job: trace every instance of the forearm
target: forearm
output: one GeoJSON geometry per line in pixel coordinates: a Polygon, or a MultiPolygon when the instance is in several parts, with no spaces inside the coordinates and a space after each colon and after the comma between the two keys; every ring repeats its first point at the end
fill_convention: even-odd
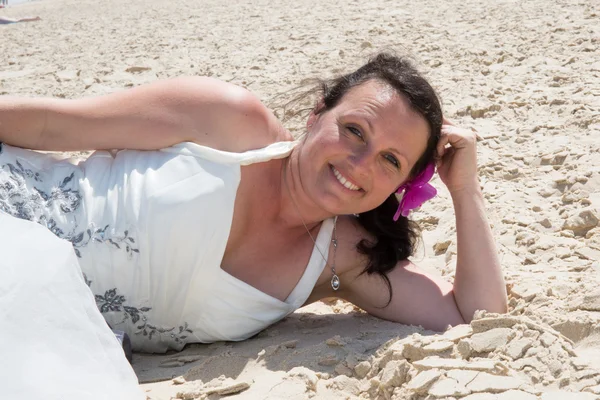
{"type": "Polygon", "coordinates": [[[454,294],[457,305],[464,319],[469,323],[476,310],[486,310],[492,312],[503,313],[507,311],[507,297],[505,285],[492,233],[486,216],[483,195],[477,186],[470,190],[464,190],[452,195],[456,217],[457,237],[457,264],[454,283],[454,294]]]}
{"type": "Polygon", "coordinates": [[[182,141],[168,133],[186,131],[183,127],[176,129],[180,124],[168,107],[160,107],[152,96],[145,99],[141,96],[131,96],[132,90],[118,92],[111,95],[78,99],[30,98],[7,96],[0,96],[0,141],[18,147],[38,150],[61,151],[76,151],[119,148],[150,149],[163,148],[182,141]],[[146,100],[146,104],[139,104],[146,100]]]}
{"type": "Polygon", "coordinates": [[[40,145],[41,137],[46,121],[46,112],[49,99],[30,98],[26,98],[10,96],[0,96],[0,141],[14,146],[35,149],[39,149],[40,145]]]}

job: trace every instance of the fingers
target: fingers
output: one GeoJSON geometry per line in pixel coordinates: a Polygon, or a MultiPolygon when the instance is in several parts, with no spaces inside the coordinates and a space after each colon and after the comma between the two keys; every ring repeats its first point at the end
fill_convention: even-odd
{"type": "MultiPolygon", "coordinates": [[[[454,128],[458,129],[462,131],[467,131],[466,129],[458,127],[454,122],[443,116],[443,120],[442,131],[445,129],[450,129],[454,128]]],[[[476,129],[472,127],[469,128],[472,133],[474,133],[474,137],[478,139],[479,140],[481,139],[476,129]]]]}
{"type": "Polygon", "coordinates": [[[454,123],[445,117],[443,117],[443,125],[457,126],[454,123]]]}
{"type": "Polygon", "coordinates": [[[456,150],[471,147],[475,148],[476,142],[476,135],[474,132],[451,125],[443,125],[441,132],[441,136],[436,148],[438,161],[442,159],[447,154],[452,154],[456,150]]]}
{"type": "Polygon", "coordinates": [[[455,147],[464,139],[464,135],[465,131],[459,128],[454,126],[447,125],[442,127],[440,141],[440,143],[444,142],[444,148],[448,145],[455,147]]]}
{"type": "Polygon", "coordinates": [[[449,143],[449,139],[447,134],[442,131],[442,134],[436,148],[437,154],[439,159],[440,159],[444,156],[446,149],[446,147],[449,143]]]}
{"type": "Polygon", "coordinates": [[[475,141],[477,136],[473,130],[469,130],[461,128],[454,126],[447,125],[442,127],[441,134],[442,132],[442,136],[448,136],[449,143],[452,145],[456,144],[459,142],[464,140],[469,141],[475,141]]]}

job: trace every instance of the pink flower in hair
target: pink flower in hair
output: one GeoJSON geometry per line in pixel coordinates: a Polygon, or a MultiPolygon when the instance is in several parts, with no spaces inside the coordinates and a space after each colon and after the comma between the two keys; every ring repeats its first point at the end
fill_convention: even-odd
{"type": "Polygon", "coordinates": [[[418,176],[402,185],[397,189],[396,194],[404,193],[399,203],[399,206],[393,218],[394,222],[398,220],[400,215],[407,217],[411,210],[421,206],[425,202],[436,196],[437,190],[432,185],[428,183],[435,171],[435,167],[433,163],[430,163],[418,176]]]}

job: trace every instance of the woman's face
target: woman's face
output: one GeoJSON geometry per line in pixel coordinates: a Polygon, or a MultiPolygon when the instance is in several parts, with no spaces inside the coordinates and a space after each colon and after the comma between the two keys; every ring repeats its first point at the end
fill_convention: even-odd
{"type": "Polygon", "coordinates": [[[308,132],[299,155],[299,173],[304,191],[320,207],[334,214],[357,214],[376,208],[408,178],[411,170],[426,149],[429,132],[428,123],[421,115],[411,109],[407,100],[393,89],[379,81],[369,81],[348,91],[337,106],[326,112],[310,115],[307,127],[308,132]]]}

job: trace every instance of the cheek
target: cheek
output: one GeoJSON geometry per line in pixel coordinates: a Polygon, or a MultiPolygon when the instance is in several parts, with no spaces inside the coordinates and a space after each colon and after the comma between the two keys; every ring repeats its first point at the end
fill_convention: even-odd
{"type": "Polygon", "coordinates": [[[396,176],[392,176],[389,171],[380,171],[376,177],[376,192],[378,197],[383,201],[393,193],[394,193],[401,184],[401,179],[396,176]]]}
{"type": "Polygon", "coordinates": [[[339,150],[339,141],[337,136],[333,135],[329,132],[320,131],[312,134],[314,136],[307,138],[307,147],[308,151],[311,155],[315,157],[314,162],[318,159],[324,157],[328,157],[335,152],[339,150]]]}

